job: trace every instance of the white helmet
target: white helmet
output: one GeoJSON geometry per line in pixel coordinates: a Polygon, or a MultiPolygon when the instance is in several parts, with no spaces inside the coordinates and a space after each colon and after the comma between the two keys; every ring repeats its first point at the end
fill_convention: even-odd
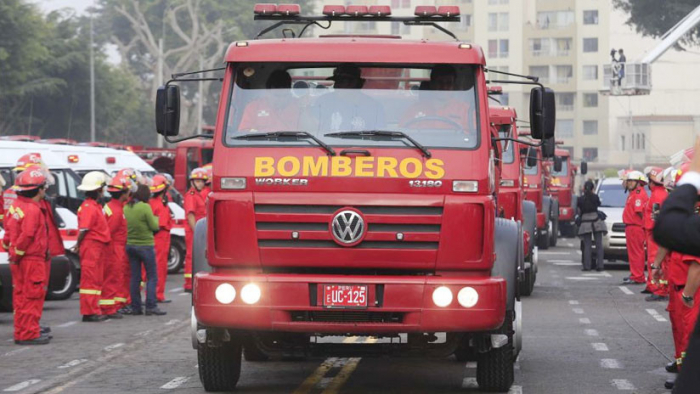
{"type": "Polygon", "coordinates": [[[648,178],[641,172],[634,170],[629,172],[626,176],[626,180],[631,181],[637,181],[645,183],[648,183],[648,178]]]}
{"type": "Polygon", "coordinates": [[[91,171],[86,174],[83,178],[81,184],[77,188],[78,190],[87,191],[94,191],[99,189],[105,186],[109,183],[109,177],[104,172],[98,171],[91,171]]]}
{"type": "Polygon", "coordinates": [[[675,182],[676,174],[677,170],[673,167],[667,167],[663,172],[663,179],[664,185],[667,189],[671,189],[675,187],[675,182]]]}

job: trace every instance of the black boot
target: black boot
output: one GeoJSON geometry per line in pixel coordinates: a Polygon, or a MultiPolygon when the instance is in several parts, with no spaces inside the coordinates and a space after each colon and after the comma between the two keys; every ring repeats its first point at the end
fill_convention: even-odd
{"type": "Polygon", "coordinates": [[[83,322],[102,322],[106,320],[107,320],[107,316],[103,315],[84,315],[82,319],[83,322]]]}
{"type": "Polygon", "coordinates": [[[670,373],[677,373],[679,372],[678,367],[678,365],[676,361],[674,361],[669,363],[665,366],[665,370],[670,373]]]}

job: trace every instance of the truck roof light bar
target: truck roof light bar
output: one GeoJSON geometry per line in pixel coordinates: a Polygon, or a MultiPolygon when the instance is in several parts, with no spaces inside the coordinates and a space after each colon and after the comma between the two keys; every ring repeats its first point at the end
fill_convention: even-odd
{"type": "MultiPolygon", "coordinates": [[[[265,20],[278,22],[259,32],[255,38],[259,38],[267,33],[285,25],[304,25],[297,37],[302,36],[307,27],[315,25],[327,30],[333,21],[368,21],[399,22],[412,26],[420,25],[425,26],[431,26],[457,40],[457,38],[452,32],[437,24],[437,22],[460,22],[460,9],[456,6],[417,6],[413,16],[391,16],[391,7],[379,5],[372,6],[358,5],[324,5],[321,15],[300,15],[300,5],[294,4],[277,5],[273,4],[257,4],[254,8],[254,20],[265,20]],[[328,25],[322,25],[318,22],[328,22],[328,25]]],[[[466,49],[472,49],[470,45],[459,48],[466,49]]]]}

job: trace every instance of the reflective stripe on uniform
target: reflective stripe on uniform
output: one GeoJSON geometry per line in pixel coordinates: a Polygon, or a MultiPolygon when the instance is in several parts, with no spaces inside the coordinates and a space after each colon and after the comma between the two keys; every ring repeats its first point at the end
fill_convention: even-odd
{"type": "Polygon", "coordinates": [[[105,205],[103,209],[104,213],[108,216],[110,216],[114,213],[108,205],[105,205]]]}
{"type": "Polygon", "coordinates": [[[115,302],[119,302],[126,303],[128,299],[120,297],[115,297],[114,300],[115,302]]]}
{"type": "Polygon", "coordinates": [[[185,273],[184,276],[186,278],[192,278],[192,274],[191,273],[187,274],[189,273],[185,273]]]}
{"type": "Polygon", "coordinates": [[[80,289],[79,292],[80,294],[95,295],[101,295],[101,290],[85,289],[80,289]]]}
{"type": "Polygon", "coordinates": [[[14,206],[10,206],[10,208],[8,210],[9,214],[13,215],[15,213],[14,206]]]}
{"type": "Polygon", "coordinates": [[[99,300],[98,305],[115,305],[116,303],[117,302],[113,299],[101,299],[103,300],[99,300]]]}
{"type": "Polygon", "coordinates": [[[9,250],[9,245],[6,245],[4,242],[0,241],[0,242],[2,245],[3,249],[8,250],[9,250]]]}
{"type": "Polygon", "coordinates": [[[24,217],[24,214],[21,208],[17,207],[14,208],[15,213],[17,213],[21,219],[22,218],[24,217]]]}
{"type": "Polygon", "coordinates": [[[18,249],[16,247],[15,249],[15,254],[19,255],[20,256],[24,256],[26,252],[18,249]]]}

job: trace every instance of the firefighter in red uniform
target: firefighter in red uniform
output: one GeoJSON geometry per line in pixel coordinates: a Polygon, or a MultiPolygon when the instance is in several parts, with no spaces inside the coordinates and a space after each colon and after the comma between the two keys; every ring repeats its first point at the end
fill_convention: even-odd
{"type": "Polygon", "coordinates": [[[645,268],[645,243],[646,235],[644,229],[644,222],[643,217],[644,209],[648,199],[644,186],[647,182],[647,178],[640,171],[631,171],[626,175],[625,187],[629,194],[623,213],[623,221],[625,224],[625,234],[630,266],[630,277],[624,279],[623,284],[644,284],[646,280],[644,272],[645,268]]]}
{"type": "MultiPolygon", "coordinates": [[[[29,166],[34,165],[42,164],[42,161],[40,153],[29,153],[24,155],[19,158],[13,171],[17,175],[28,168],[29,166]]],[[[16,190],[11,187],[3,192],[3,211],[7,212],[15,200],[16,198],[16,190]]]]}
{"type": "MultiPolygon", "coordinates": [[[[646,172],[649,181],[650,197],[644,208],[644,225],[646,236],[647,268],[650,274],[658,251],[658,246],[653,239],[653,228],[662,204],[668,195],[668,193],[663,183],[663,169],[658,167],[651,167],[646,172]]],[[[652,275],[648,275],[647,280],[647,284],[644,292],[652,294],[646,298],[646,301],[664,301],[668,300],[669,291],[666,279],[662,276],[655,280],[652,275]]]]}
{"type": "MultiPolygon", "coordinates": [[[[0,227],[4,226],[3,225],[4,219],[4,211],[5,213],[4,206],[4,200],[3,195],[4,191],[3,189],[3,193],[0,193],[0,227]]],[[[6,182],[4,178],[0,174],[0,188],[4,189],[6,182]]]]}
{"type": "Polygon", "coordinates": [[[205,201],[211,191],[212,191],[211,186],[213,178],[213,167],[212,162],[201,167],[202,168],[206,170],[207,174],[207,178],[205,182],[205,185],[201,192],[203,197],[204,197],[205,201]]]}
{"type": "Polygon", "coordinates": [[[206,213],[205,208],[205,199],[202,194],[202,191],[208,178],[206,169],[201,168],[195,168],[190,175],[191,188],[185,193],[185,199],[184,208],[187,222],[185,227],[186,249],[186,254],[184,276],[185,278],[184,289],[187,293],[192,291],[192,258],[194,238],[194,230],[196,222],[200,219],[205,217],[206,213]]]}
{"type": "Polygon", "coordinates": [[[3,244],[8,250],[13,285],[14,325],[14,340],[17,345],[33,345],[48,344],[51,336],[42,332],[39,322],[42,314],[47,282],[46,273],[46,262],[49,258],[49,239],[47,217],[40,202],[45,196],[47,177],[40,167],[23,171],[17,176],[14,188],[18,195],[9,210],[3,244]]]}
{"type": "Polygon", "coordinates": [[[99,304],[103,286],[103,272],[104,256],[111,239],[109,228],[102,207],[98,201],[102,195],[108,179],[104,173],[97,171],[87,173],[84,177],[81,184],[77,189],[85,191],[86,198],[78,211],[79,234],[75,250],[79,254],[81,265],[80,298],[80,311],[84,322],[100,322],[109,318],[102,314],[99,304]]]}
{"type": "Polygon", "coordinates": [[[165,290],[168,271],[168,262],[170,247],[170,231],[173,225],[170,210],[167,204],[167,193],[169,185],[166,177],[159,174],[154,176],[150,188],[152,196],[149,202],[154,215],[158,218],[159,226],[159,230],[154,236],[157,273],[158,283],[157,281],[156,294],[157,302],[162,303],[168,303],[172,301],[165,298],[165,290]]]}
{"type": "Polygon", "coordinates": [[[132,181],[123,175],[116,175],[106,187],[112,198],[103,208],[110,234],[111,240],[107,247],[104,260],[103,281],[102,292],[100,302],[101,314],[113,318],[120,318],[124,316],[118,311],[127,305],[129,288],[124,288],[123,281],[126,257],[127,225],[123,212],[123,208],[130,196],[132,181]]]}

